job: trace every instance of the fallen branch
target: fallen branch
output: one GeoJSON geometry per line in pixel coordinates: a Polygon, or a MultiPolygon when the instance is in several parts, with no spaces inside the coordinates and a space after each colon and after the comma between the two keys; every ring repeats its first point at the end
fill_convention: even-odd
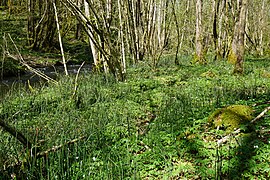
{"type": "Polygon", "coordinates": [[[74,144],[74,143],[86,138],[86,136],[81,136],[81,137],[74,139],[63,144],[57,146],[53,146],[53,147],[44,151],[40,152],[37,153],[36,158],[38,158],[46,156],[51,152],[55,152],[59,150],[63,147],[67,145],[74,144]]]}
{"type": "MultiPolygon", "coordinates": [[[[22,143],[25,148],[26,148],[31,152],[32,152],[32,144],[23,134],[19,132],[14,128],[10,126],[5,122],[2,120],[0,120],[0,126],[6,131],[14,137],[20,142],[22,143]]],[[[41,152],[40,153],[38,148],[34,157],[38,158],[42,157],[47,156],[47,154],[51,152],[55,152],[62,148],[63,147],[67,145],[69,145],[86,138],[86,136],[81,136],[81,137],[74,139],[63,144],[62,145],[54,146],[51,148],[47,150],[41,152]]],[[[31,153],[32,158],[33,156],[33,154],[31,153]]]]}
{"type": "Polygon", "coordinates": [[[23,146],[29,150],[31,150],[32,144],[21,132],[19,132],[14,128],[10,126],[5,122],[3,121],[5,120],[0,120],[0,126],[6,131],[14,137],[20,142],[24,145],[23,146]]]}
{"type": "MultiPolygon", "coordinates": [[[[236,134],[240,133],[241,129],[239,128],[237,129],[228,135],[217,141],[217,145],[219,146],[221,145],[230,139],[230,137],[231,137],[236,134]]],[[[266,108],[265,107],[264,111],[263,111],[256,117],[249,123],[252,124],[256,121],[260,119],[270,110],[270,106],[266,108]]]]}
{"type": "Polygon", "coordinates": [[[20,53],[18,48],[10,35],[9,33],[8,35],[16,50],[18,55],[18,58],[12,55],[8,52],[6,52],[7,55],[12,58],[16,60],[19,60],[21,64],[25,66],[27,68],[32,72],[45,79],[45,80],[53,82],[55,84],[59,83],[58,82],[45,74],[40,71],[37,70],[28,65],[25,61],[20,53]]]}
{"type": "Polygon", "coordinates": [[[252,107],[255,107],[261,105],[270,104],[270,101],[265,101],[267,102],[261,102],[253,104],[252,107]]]}
{"type": "Polygon", "coordinates": [[[255,118],[250,122],[253,123],[264,116],[270,109],[270,106],[266,108],[265,107],[264,111],[263,111],[255,118]]]}

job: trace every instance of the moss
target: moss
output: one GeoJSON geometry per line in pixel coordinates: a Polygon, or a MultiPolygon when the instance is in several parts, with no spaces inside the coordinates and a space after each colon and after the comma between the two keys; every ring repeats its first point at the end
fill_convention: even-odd
{"type": "Polygon", "coordinates": [[[236,64],[237,60],[237,56],[231,49],[228,55],[228,62],[232,64],[236,64]]]}
{"type": "Polygon", "coordinates": [[[205,72],[200,75],[201,77],[210,78],[216,77],[216,74],[213,72],[211,71],[207,71],[205,72]]]}
{"type": "Polygon", "coordinates": [[[270,78],[270,72],[266,71],[263,71],[261,75],[263,78],[270,78]]]}
{"type": "Polygon", "coordinates": [[[190,62],[193,64],[207,64],[207,60],[205,59],[205,55],[203,52],[203,55],[199,56],[196,54],[194,56],[193,60],[190,62]]]}
{"type": "Polygon", "coordinates": [[[211,114],[208,118],[208,121],[213,124],[214,124],[215,127],[222,126],[224,127],[226,131],[231,131],[235,129],[235,128],[239,128],[240,126],[249,122],[253,119],[253,115],[252,117],[253,111],[251,107],[244,105],[232,105],[227,107],[219,109],[218,109],[211,114]]]}

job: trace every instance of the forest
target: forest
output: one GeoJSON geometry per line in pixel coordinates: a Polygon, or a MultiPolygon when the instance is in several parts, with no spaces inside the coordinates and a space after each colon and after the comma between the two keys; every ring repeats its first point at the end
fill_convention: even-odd
{"type": "Polygon", "coordinates": [[[270,179],[270,33],[270,0],[264,0],[94,0],[0,0],[0,76],[0,180],[11,179],[136,179],[148,180],[153,179],[217,179],[270,179]]]}

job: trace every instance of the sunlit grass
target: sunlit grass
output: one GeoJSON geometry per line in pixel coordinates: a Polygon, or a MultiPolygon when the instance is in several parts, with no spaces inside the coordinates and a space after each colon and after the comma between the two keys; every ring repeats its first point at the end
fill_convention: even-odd
{"type": "MultiPolygon", "coordinates": [[[[50,149],[55,146],[64,145],[55,152],[50,152],[43,158],[33,159],[17,140],[2,130],[0,135],[0,150],[1,172],[9,176],[13,174],[18,177],[41,179],[121,179],[204,178],[214,179],[217,172],[224,177],[238,176],[236,168],[246,177],[259,177],[258,173],[263,177],[268,177],[270,173],[256,162],[262,157],[269,160],[269,144],[265,143],[265,138],[255,138],[249,141],[251,145],[256,145],[257,149],[253,149],[243,140],[242,147],[233,142],[225,145],[219,152],[224,159],[221,171],[217,171],[216,137],[220,137],[219,132],[207,125],[207,116],[217,108],[233,104],[240,104],[251,105],[258,102],[269,101],[269,78],[263,77],[257,68],[268,70],[269,63],[264,60],[264,66],[258,61],[249,61],[246,65],[247,73],[242,76],[231,76],[232,67],[225,62],[212,62],[208,65],[190,65],[187,58],[182,60],[181,66],[174,66],[169,59],[163,60],[157,69],[153,70],[145,64],[128,69],[128,77],[126,82],[115,82],[114,78],[94,74],[80,75],[78,82],[78,90],[74,97],[74,77],[61,77],[58,85],[46,84],[32,91],[14,89],[0,104],[0,118],[21,132],[42,152],[50,149]],[[251,165],[241,168],[241,154],[251,154],[247,160],[251,165]],[[64,144],[80,137],[84,137],[74,143],[64,144]],[[25,164],[19,164],[15,167],[16,162],[25,164]]],[[[269,116],[266,116],[259,125],[269,129],[269,116]]],[[[266,105],[255,107],[255,114],[260,112],[266,105]]],[[[260,130],[256,125],[255,129],[260,130]]]]}

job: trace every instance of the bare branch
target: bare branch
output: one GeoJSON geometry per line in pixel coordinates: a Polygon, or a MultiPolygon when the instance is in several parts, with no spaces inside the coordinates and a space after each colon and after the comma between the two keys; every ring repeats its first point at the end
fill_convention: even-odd
{"type": "Polygon", "coordinates": [[[86,136],[81,136],[81,137],[74,139],[63,144],[56,146],[51,147],[53,148],[48,149],[45,151],[37,153],[36,158],[38,158],[46,156],[51,152],[55,152],[59,150],[63,147],[67,145],[73,144],[81,140],[86,138],[86,136]]]}

